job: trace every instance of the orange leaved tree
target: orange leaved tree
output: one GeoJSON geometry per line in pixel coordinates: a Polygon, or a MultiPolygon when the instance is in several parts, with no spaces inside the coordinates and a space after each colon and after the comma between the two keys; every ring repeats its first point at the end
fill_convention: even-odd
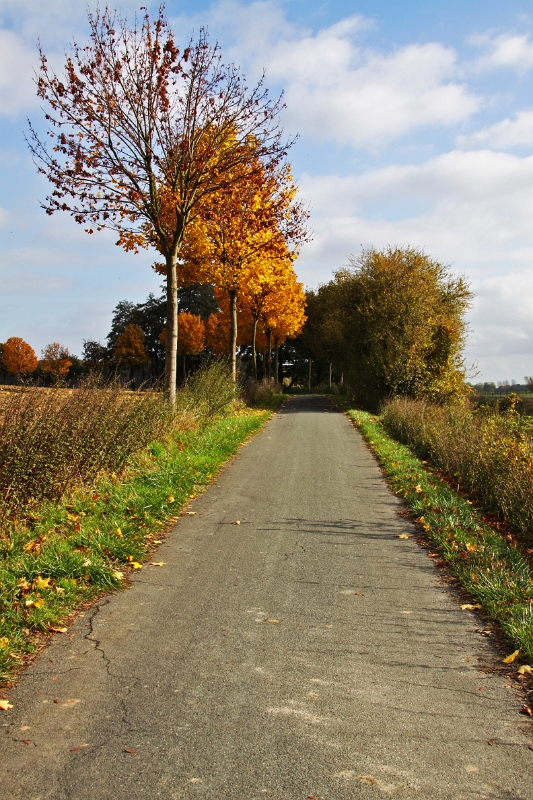
{"type": "Polygon", "coordinates": [[[180,335],[178,341],[178,354],[182,355],[183,359],[183,380],[185,383],[186,377],[186,356],[196,354],[201,352],[205,349],[206,343],[206,325],[200,316],[192,314],[188,312],[180,312],[179,317],[180,335]]]}
{"type": "Polygon", "coordinates": [[[43,371],[51,375],[54,381],[57,382],[67,374],[72,364],[68,348],[64,347],[58,343],[54,342],[46,346],[41,352],[42,358],[39,365],[43,371]]]}
{"type": "Polygon", "coordinates": [[[148,351],[145,342],[145,334],[139,326],[129,323],[124,332],[118,336],[114,354],[115,361],[120,365],[122,365],[130,369],[130,377],[133,383],[135,367],[145,365],[149,360],[148,351]]]}
{"type": "Polygon", "coordinates": [[[107,8],[89,15],[90,44],[87,48],[74,44],[66,59],[63,74],[56,74],[42,51],[37,94],[45,103],[49,129],[43,137],[30,125],[30,145],[37,167],[51,182],[54,189],[43,205],[48,214],[65,210],[90,233],[107,227],[118,233],[118,244],[130,251],[154,245],[165,259],[167,302],[165,384],[171,401],[175,401],[178,327],[178,264],[184,236],[203,199],[240,179],[239,166],[250,158],[246,142],[254,139],[256,162],[272,166],[284,158],[290,143],[283,143],[279,122],[280,101],[271,101],[262,81],[250,90],[236,65],[223,65],[218,46],[211,45],[204,30],[181,53],[161,5],[153,20],[148,14],[132,25],[107,8]]]}
{"type": "Polygon", "coordinates": [[[38,362],[33,348],[20,337],[11,337],[3,344],[2,363],[3,367],[7,372],[19,375],[33,372],[37,367],[38,362]]]}

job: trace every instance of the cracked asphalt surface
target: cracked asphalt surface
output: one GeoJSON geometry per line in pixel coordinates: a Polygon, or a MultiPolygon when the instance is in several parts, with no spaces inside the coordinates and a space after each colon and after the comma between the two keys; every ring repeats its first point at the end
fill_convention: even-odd
{"type": "Polygon", "coordinates": [[[167,562],[164,568],[145,566],[128,590],[102,599],[77,620],[65,636],[56,636],[10,694],[15,709],[2,716],[0,799],[5,800],[112,800],[133,799],[284,800],[349,800],[382,797],[462,800],[466,799],[533,800],[533,739],[531,721],[519,714],[520,698],[494,668],[502,661],[489,639],[476,632],[480,619],[461,607],[416,539],[398,540],[399,533],[417,534],[411,523],[398,515],[401,504],[389,491],[356,429],[323,397],[298,397],[290,400],[222,472],[216,483],[189,507],[196,514],[182,516],[153,559],[167,562]]]}

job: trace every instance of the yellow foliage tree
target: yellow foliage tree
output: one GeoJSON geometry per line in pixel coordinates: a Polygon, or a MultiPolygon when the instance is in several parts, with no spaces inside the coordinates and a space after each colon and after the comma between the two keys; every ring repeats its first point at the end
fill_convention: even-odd
{"type": "Polygon", "coordinates": [[[67,374],[72,364],[68,348],[61,346],[59,343],[55,342],[48,345],[41,351],[42,357],[40,364],[41,369],[45,372],[53,376],[55,382],[59,381],[61,377],[67,374]]]}
{"type": "Polygon", "coordinates": [[[308,215],[302,205],[295,201],[296,191],[288,165],[269,172],[256,160],[240,165],[240,177],[224,190],[210,195],[205,199],[195,223],[190,226],[181,254],[185,269],[195,274],[197,280],[214,283],[227,296],[229,303],[229,350],[232,376],[236,376],[236,352],[238,340],[238,300],[243,288],[261,273],[267,274],[275,260],[288,257],[289,245],[293,248],[291,258],[296,257],[298,246],[306,237],[305,224],[308,215]]]}

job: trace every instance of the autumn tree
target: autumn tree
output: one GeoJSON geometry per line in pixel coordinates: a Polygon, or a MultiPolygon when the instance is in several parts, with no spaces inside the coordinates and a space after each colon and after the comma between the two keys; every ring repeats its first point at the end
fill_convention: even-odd
{"type": "Polygon", "coordinates": [[[2,364],[6,372],[19,375],[33,372],[37,367],[38,362],[34,351],[31,346],[19,337],[10,337],[3,345],[2,359],[2,364]]]}
{"type": "Polygon", "coordinates": [[[74,43],[66,60],[63,76],[55,73],[42,50],[37,94],[46,104],[49,129],[43,138],[30,126],[30,145],[39,171],[51,181],[54,189],[43,205],[48,214],[65,210],[90,233],[107,227],[118,233],[118,244],[130,252],[153,245],[165,259],[167,305],[165,383],[172,402],[175,398],[178,325],[178,266],[183,239],[199,207],[211,194],[225,189],[241,178],[239,167],[251,157],[246,143],[253,140],[255,163],[270,169],[282,160],[287,150],[279,126],[280,101],[271,101],[262,81],[249,90],[237,66],[223,64],[218,46],[210,44],[205,30],[181,52],[162,8],[152,21],[148,14],[131,26],[110,9],[89,14],[90,42],[86,48],[74,43]]]}
{"type": "Polygon", "coordinates": [[[127,326],[124,332],[118,336],[117,343],[114,352],[114,360],[120,365],[130,369],[130,375],[132,382],[134,381],[135,367],[142,366],[149,361],[148,351],[146,346],[144,333],[140,327],[130,323],[127,326]]]}
{"type": "Polygon", "coordinates": [[[64,347],[58,343],[54,342],[46,346],[41,352],[42,357],[39,364],[42,371],[49,374],[56,383],[69,372],[72,365],[72,360],[68,348],[64,347]]]}
{"type": "Polygon", "coordinates": [[[201,352],[205,349],[206,343],[206,329],[205,324],[201,317],[187,312],[181,312],[179,316],[180,334],[178,341],[178,354],[182,355],[183,359],[183,380],[186,381],[186,356],[196,354],[201,352]]]}
{"type": "Polygon", "coordinates": [[[288,335],[294,335],[299,332],[304,321],[303,310],[305,303],[302,295],[299,309],[292,304],[296,297],[295,293],[302,293],[302,288],[297,282],[293,267],[291,254],[287,251],[284,255],[282,251],[277,259],[267,258],[261,268],[251,271],[243,289],[243,302],[249,308],[252,318],[252,365],[254,378],[257,379],[257,367],[256,344],[259,321],[263,320],[263,328],[266,340],[268,366],[271,362],[271,349],[273,333],[276,339],[275,348],[279,347],[288,335]]]}
{"type": "Polygon", "coordinates": [[[190,235],[185,240],[182,255],[186,268],[199,271],[205,280],[213,282],[229,298],[230,326],[229,352],[232,376],[236,376],[236,356],[238,336],[238,313],[239,297],[245,287],[260,274],[266,276],[276,261],[296,259],[300,244],[307,239],[306,225],[308,213],[303,204],[296,200],[297,190],[293,182],[289,164],[270,170],[265,169],[255,156],[256,146],[252,141],[248,146],[252,157],[236,169],[234,183],[219,192],[213,193],[201,207],[195,226],[191,226],[190,235]]]}
{"type": "Polygon", "coordinates": [[[464,316],[473,296],[464,279],[451,274],[448,268],[415,248],[390,247],[382,251],[369,249],[350,259],[350,268],[338,272],[335,277],[335,312],[341,319],[342,359],[351,392],[359,403],[375,410],[387,396],[398,395],[428,398],[435,401],[445,401],[464,392],[465,370],[462,356],[465,343],[466,330],[464,316]]]}
{"type": "Polygon", "coordinates": [[[279,348],[288,337],[295,337],[300,333],[306,320],[306,299],[302,284],[296,280],[296,275],[291,271],[285,276],[285,280],[278,284],[275,291],[269,293],[262,308],[260,317],[267,342],[267,376],[270,381],[272,374],[272,347],[275,347],[275,376],[278,380],[278,358],[279,348]]]}

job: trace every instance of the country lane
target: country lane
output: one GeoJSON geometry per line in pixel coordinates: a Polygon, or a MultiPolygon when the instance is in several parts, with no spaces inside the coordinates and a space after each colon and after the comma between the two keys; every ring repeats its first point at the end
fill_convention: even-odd
{"type": "Polygon", "coordinates": [[[415,538],[397,539],[398,533],[417,533],[411,523],[397,514],[402,504],[386,487],[376,462],[347,418],[324,397],[293,397],[223,471],[215,484],[189,506],[196,514],[182,516],[153,559],[166,562],[165,567],[144,566],[129,590],[103,598],[74,623],[67,636],[57,636],[9,694],[15,708],[2,717],[0,800],[306,800],[351,800],[386,797],[427,800],[533,800],[533,727],[519,712],[520,700],[494,668],[501,657],[478,631],[479,619],[461,606],[415,538]]]}

